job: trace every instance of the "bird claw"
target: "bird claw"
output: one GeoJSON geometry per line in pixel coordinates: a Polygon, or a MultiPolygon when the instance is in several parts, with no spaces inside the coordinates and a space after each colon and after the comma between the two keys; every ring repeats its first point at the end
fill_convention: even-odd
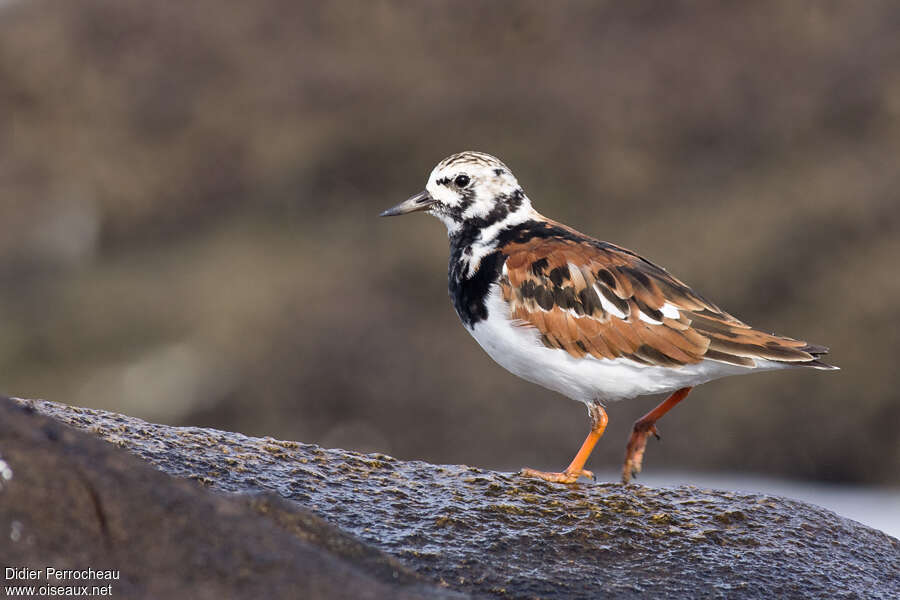
{"type": "Polygon", "coordinates": [[[646,447],[646,442],[651,432],[659,441],[660,437],[658,431],[654,423],[648,426],[635,426],[626,448],[626,455],[622,473],[622,483],[627,484],[641,472],[643,458],[646,447]]]}
{"type": "Polygon", "coordinates": [[[570,471],[568,470],[561,472],[546,472],[524,467],[519,473],[520,476],[538,478],[549,482],[571,484],[576,482],[578,478],[583,476],[596,480],[595,476],[591,471],[584,469],[570,471]]]}
{"type": "Polygon", "coordinates": [[[627,457],[623,466],[622,481],[625,484],[630,483],[631,479],[637,476],[642,471],[642,465],[643,451],[640,454],[633,457],[627,457]]]}

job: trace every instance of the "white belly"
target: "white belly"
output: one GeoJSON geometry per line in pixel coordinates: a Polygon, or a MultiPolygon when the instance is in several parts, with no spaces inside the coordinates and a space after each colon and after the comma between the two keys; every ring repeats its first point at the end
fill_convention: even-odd
{"type": "Polygon", "coordinates": [[[744,367],[708,360],[696,364],[673,368],[645,365],[626,358],[612,359],[598,359],[589,355],[583,358],[576,358],[563,350],[548,348],[541,343],[537,329],[513,324],[509,317],[508,305],[501,298],[499,287],[495,284],[491,288],[486,302],[489,318],[478,322],[469,331],[476,340],[495,361],[509,371],[522,378],[581,402],[621,400],[649,394],[669,392],[685,387],[698,385],[724,376],[781,368],[787,365],[757,359],[757,367],[744,367]]]}

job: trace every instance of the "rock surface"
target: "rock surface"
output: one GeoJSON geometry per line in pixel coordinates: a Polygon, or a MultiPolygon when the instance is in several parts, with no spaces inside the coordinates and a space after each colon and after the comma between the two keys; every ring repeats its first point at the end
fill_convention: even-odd
{"type": "Polygon", "coordinates": [[[395,559],[362,543],[304,509],[273,494],[226,495],[213,493],[187,481],[169,477],[133,456],[99,440],[0,397],[0,567],[119,570],[119,579],[111,580],[6,580],[3,585],[110,586],[113,598],[305,598],[318,599],[457,598],[463,595],[426,583],[395,559]]]}
{"type": "MultiPolygon", "coordinates": [[[[896,598],[900,578],[900,541],[816,506],[781,498],[684,487],[653,489],[638,485],[591,484],[568,487],[472,468],[400,461],[384,455],[367,455],[207,429],[169,427],[103,411],[75,408],[44,401],[21,401],[39,413],[93,433],[136,454],[170,475],[199,481],[213,489],[230,492],[272,492],[308,508],[333,525],[398,558],[417,573],[462,592],[517,598],[651,597],[658,598],[721,597],[736,598],[783,597],[896,598]]],[[[277,533],[295,545],[299,542],[247,507],[249,501],[202,495],[177,481],[167,483],[212,505],[242,506],[205,522],[227,529],[240,527],[247,542],[261,543],[277,533]]],[[[165,481],[147,474],[143,492],[98,478],[92,485],[105,504],[118,494],[146,494],[165,481]]],[[[304,513],[299,507],[266,499],[282,511],[276,522],[304,513]]],[[[83,525],[95,539],[99,532],[96,518],[83,525]]],[[[166,528],[134,515],[162,535],[166,528]]],[[[107,523],[129,523],[123,513],[107,523]]],[[[438,588],[415,593],[441,593],[438,588]]]]}

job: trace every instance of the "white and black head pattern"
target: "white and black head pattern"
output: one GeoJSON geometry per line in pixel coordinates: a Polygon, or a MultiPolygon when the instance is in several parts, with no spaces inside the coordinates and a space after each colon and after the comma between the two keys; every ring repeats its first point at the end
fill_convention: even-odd
{"type": "Polygon", "coordinates": [[[443,222],[452,236],[464,229],[483,230],[495,226],[512,224],[512,221],[520,221],[532,212],[530,202],[512,172],[496,157],[480,152],[468,151],[453,155],[441,161],[433,170],[426,186],[426,191],[433,201],[428,211],[443,222]]]}
{"type": "Polygon", "coordinates": [[[427,210],[446,225],[450,239],[449,282],[450,296],[461,319],[468,327],[487,317],[485,299],[491,285],[498,280],[504,258],[499,248],[503,236],[524,223],[539,218],[516,178],[505,164],[495,157],[481,152],[467,151],[447,157],[436,166],[429,177],[426,192],[432,203],[427,210]]]}
{"type": "Polygon", "coordinates": [[[446,225],[450,239],[449,290],[457,311],[468,327],[487,316],[484,300],[490,288],[499,278],[504,259],[499,248],[503,241],[513,230],[542,217],[534,211],[529,200],[511,171],[496,157],[481,152],[467,151],[447,157],[436,166],[429,177],[426,190],[383,212],[380,216],[396,216],[424,210],[440,219],[446,225]]]}

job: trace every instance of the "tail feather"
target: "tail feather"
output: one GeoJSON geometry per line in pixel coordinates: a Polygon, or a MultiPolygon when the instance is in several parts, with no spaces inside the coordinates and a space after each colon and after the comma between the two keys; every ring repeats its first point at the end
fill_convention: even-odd
{"type": "Polygon", "coordinates": [[[827,354],[829,349],[825,346],[818,346],[814,344],[808,344],[800,349],[809,354],[813,357],[813,361],[798,363],[797,367],[809,367],[815,369],[820,369],[823,371],[840,371],[842,368],[818,360],[827,354]]]}
{"type": "Polygon", "coordinates": [[[829,348],[824,346],[813,344],[808,343],[799,349],[812,355],[817,356],[826,354],[829,352],[829,348]]]}
{"type": "Polygon", "coordinates": [[[840,370],[840,367],[823,362],[817,359],[808,362],[798,363],[791,363],[794,365],[800,367],[806,367],[813,368],[821,370],[840,370]]]}
{"type": "Polygon", "coordinates": [[[822,370],[840,370],[840,368],[834,365],[829,364],[819,360],[823,356],[829,353],[829,348],[824,346],[812,344],[807,344],[799,349],[811,355],[812,360],[792,363],[794,365],[800,367],[807,367],[822,370]]]}

